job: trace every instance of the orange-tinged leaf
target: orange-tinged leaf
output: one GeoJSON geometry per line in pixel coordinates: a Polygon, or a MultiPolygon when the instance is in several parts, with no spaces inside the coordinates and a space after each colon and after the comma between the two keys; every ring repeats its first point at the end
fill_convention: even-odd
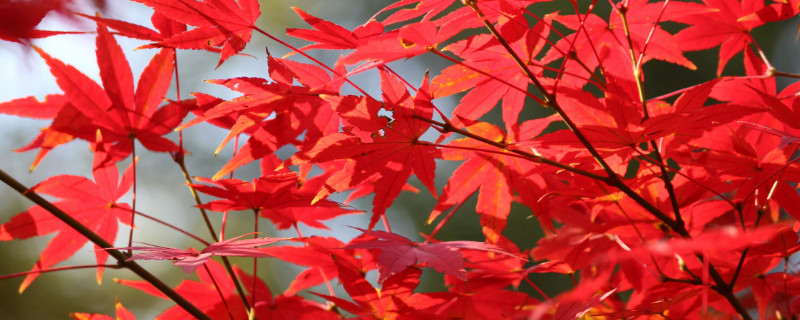
{"type": "Polygon", "coordinates": [[[70,313],[69,316],[74,320],[134,320],[136,319],[132,312],[131,312],[124,307],[121,302],[117,299],[115,303],[115,310],[116,316],[113,318],[107,315],[94,313],[91,314],[87,313],[70,313]]]}
{"type": "MultiPolygon", "coordinates": [[[[505,229],[510,211],[512,199],[515,190],[527,199],[526,203],[537,203],[544,191],[531,180],[519,176],[535,168],[535,164],[517,157],[509,151],[496,152],[495,148],[478,141],[467,138],[452,141],[449,145],[453,147],[442,150],[443,158],[449,160],[465,160],[454,172],[428,219],[429,224],[443,212],[468,199],[473,193],[478,192],[477,213],[481,215],[481,224],[488,242],[495,243],[499,240],[501,232],[505,229]]],[[[479,122],[468,127],[468,131],[493,141],[512,144],[516,142],[514,137],[508,135],[499,128],[489,123],[479,122]]],[[[521,140],[539,134],[552,119],[545,118],[533,121],[540,123],[537,130],[529,130],[521,140]]],[[[544,226],[549,225],[548,216],[540,217],[544,226]]]]}

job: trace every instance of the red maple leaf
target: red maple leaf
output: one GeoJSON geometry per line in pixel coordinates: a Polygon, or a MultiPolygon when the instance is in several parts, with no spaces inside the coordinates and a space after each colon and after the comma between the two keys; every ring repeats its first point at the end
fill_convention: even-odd
{"type": "MultiPolygon", "coordinates": [[[[479,191],[476,212],[481,215],[481,225],[488,242],[496,243],[506,226],[506,221],[511,209],[512,197],[515,190],[522,195],[526,203],[535,205],[543,192],[534,180],[521,177],[520,175],[535,168],[536,164],[528,160],[519,158],[510,151],[494,152],[497,148],[469,138],[463,138],[451,142],[442,152],[443,158],[447,160],[466,160],[454,172],[428,219],[429,224],[443,212],[467,200],[474,192],[479,191]]],[[[479,135],[488,139],[513,145],[517,142],[531,139],[540,133],[551,121],[552,119],[534,120],[523,125],[527,130],[522,130],[523,135],[519,136],[519,131],[506,134],[499,128],[484,121],[467,127],[468,131],[479,135]]],[[[541,217],[544,226],[550,226],[549,217],[541,217]]]]}
{"type": "Polygon", "coordinates": [[[286,34],[292,36],[317,43],[301,48],[301,50],[322,49],[355,49],[368,43],[370,39],[383,33],[384,29],[382,24],[372,20],[354,29],[352,32],[332,22],[315,17],[296,7],[291,8],[305,21],[315,29],[313,30],[303,29],[287,28],[286,34]]]}
{"type": "Polygon", "coordinates": [[[535,306],[540,305],[538,301],[522,292],[503,289],[489,289],[469,293],[449,292],[416,293],[403,301],[414,309],[413,314],[413,319],[509,319],[526,318],[535,319],[531,311],[535,306]]]}
{"type": "Polygon", "coordinates": [[[199,177],[195,180],[202,182],[221,186],[217,187],[201,184],[191,184],[190,186],[198,191],[221,198],[221,200],[214,200],[199,206],[214,211],[221,212],[252,209],[263,217],[272,220],[278,229],[297,227],[300,222],[315,228],[327,229],[327,227],[318,221],[333,218],[340,215],[358,212],[341,208],[339,204],[325,199],[315,199],[315,194],[307,189],[312,186],[297,188],[298,180],[296,173],[274,173],[257,178],[250,182],[243,181],[236,179],[227,179],[213,180],[199,177]]]}
{"type": "Polygon", "coordinates": [[[709,9],[702,12],[675,16],[674,21],[684,23],[691,26],[678,32],[675,37],[682,51],[706,50],[720,45],[717,75],[721,74],[726,64],[734,55],[743,50],[754,41],[749,31],[765,22],[751,19],[740,19],[760,11],[764,6],[764,0],[744,0],[740,1],[722,0],[703,0],[704,5],[709,9]]]}
{"type": "MultiPolygon", "coordinates": [[[[208,101],[209,105],[201,106],[202,114],[182,126],[181,129],[206,121],[231,129],[216,151],[217,153],[231,140],[243,133],[251,135],[247,142],[236,154],[213,178],[220,178],[246,164],[269,155],[282,146],[292,143],[298,143],[296,137],[304,133],[306,140],[313,141],[317,138],[338,131],[339,119],[331,108],[319,107],[322,95],[332,95],[339,91],[343,81],[334,79],[324,70],[316,66],[268,56],[268,63],[271,81],[260,78],[239,78],[209,81],[243,94],[242,96],[228,101],[211,101],[207,95],[197,95],[204,101],[208,101]],[[301,84],[296,86],[295,81],[301,84]]],[[[344,72],[344,66],[339,66],[337,72],[344,72]]]]}
{"type": "MultiPolygon", "coordinates": [[[[116,237],[119,221],[129,226],[131,222],[131,208],[126,204],[116,202],[131,189],[133,178],[132,166],[127,169],[120,180],[118,171],[115,164],[106,162],[104,144],[98,144],[94,159],[93,181],[81,176],[61,175],[52,177],[31,188],[32,191],[53,196],[62,199],[54,204],[110,243],[113,243],[116,237]]],[[[51,239],[31,271],[20,286],[20,292],[26,289],[39,274],[37,271],[45,270],[75,254],[88,240],[44,209],[37,205],[15,216],[10,221],[0,225],[0,241],[30,238],[58,232],[56,236],[51,239]]],[[[109,254],[95,245],[97,250],[95,253],[97,265],[105,264],[109,254]]],[[[103,268],[98,266],[97,277],[98,283],[102,278],[103,268]]]]}
{"type": "Polygon", "coordinates": [[[420,137],[431,125],[416,118],[431,119],[433,111],[427,75],[413,100],[404,85],[387,71],[381,69],[382,87],[385,109],[394,111],[394,120],[383,130],[383,134],[366,141],[352,134],[344,133],[331,134],[321,138],[311,147],[298,153],[290,160],[295,164],[311,162],[324,162],[334,160],[351,159],[344,169],[328,178],[326,185],[319,193],[323,195],[332,191],[344,191],[355,187],[373,177],[377,177],[375,184],[374,212],[370,225],[373,226],[402,190],[411,174],[415,173],[432,194],[436,194],[433,181],[435,166],[434,157],[436,149],[431,144],[421,141],[420,137]]]}
{"type": "Polygon", "coordinates": [[[29,39],[33,30],[50,11],[55,10],[63,9],[63,2],[58,0],[37,0],[35,1],[4,1],[0,6],[0,35],[0,39],[23,43],[22,39],[29,39]]]}
{"type": "Polygon", "coordinates": [[[69,112],[59,112],[53,122],[65,124],[54,128],[58,131],[94,142],[96,131],[100,130],[106,143],[115,143],[108,151],[113,160],[119,160],[131,154],[134,139],[139,140],[147,149],[162,152],[177,152],[179,148],[176,144],[162,136],[172,131],[189,111],[176,104],[171,104],[158,109],[170,85],[173,68],[173,50],[162,50],[154,56],[141,74],[135,92],[133,85],[133,78],[128,62],[114,38],[103,24],[98,24],[97,55],[104,89],[88,77],[74,68],[52,57],[39,48],[34,47],[47,63],[59,86],[64,92],[70,104],[79,113],[69,112]]]}
{"type": "Polygon", "coordinates": [[[378,282],[382,283],[390,277],[414,265],[418,262],[446,274],[454,276],[461,280],[466,280],[466,273],[464,261],[460,249],[487,251],[515,256],[503,250],[499,247],[488,243],[472,241],[452,241],[428,244],[414,242],[400,235],[384,231],[369,231],[355,228],[376,239],[356,242],[350,244],[344,249],[380,249],[381,253],[377,256],[377,263],[379,270],[378,282]]]}
{"type": "Polygon", "coordinates": [[[208,49],[221,47],[221,53],[217,68],[230,57],[243,50],[251,38],[252,30],[256,28],[255,23],[260,14],[259,4],[257,0],[205,0],[201,1],[189,0],[134,0],[153,8],[157,12],[178,22],[197,27],[190,30],[181,32],[159,42],[162,46],[184,49],[208,49]]]}
{"type": "MultiPolygon", "coordinates": [[[[437,99],[468,90],[453,112],[453,117],[464,119],[478,119],[495,107],[502,98],[501,108],[506,129],[517,124],[519,115],[525,102],[528,86],[531,81],[523,72],[508,52],[496,39],[489,35],[480,35],[448,45],[442,51],[452,52],[465,60],[462,64],[455,64],[443,70],[441,74],[433,79],[433,92],[437,99]]],[[[535,66],[537,73],[542,70],[534,59],[541,49],[544,42],[549,33],[549,28],[545,28],[545,23],[539,23],[531,28],[527,28],[527,22],[521,16],[500,26],[497,31],[504,35],[511,36],[516,35],[517,39],[510,44],[515,51],[532,70],[535,66]]]]}
{"type": "MultiPolygon", "coordinates": [[[[40,30],[34,29],[50,12],[55,12],[65,16],[69,14],[70,8],[73,4],[73,0],[27,0],[23,1],[15,0],[5,0],[0,3],[0,40],[16,42],[23,44],[27,44],[31,39],[48,37],[55,35],[72,34],[85,33],[83,32],[59,31],[40,30]]],[[[105,0],[95,0],[94,4],[99,7],[105,6],[105,0]]]]}
{"type": "Polygon", "coordinates": [[[30,142],[26,145],[14,151],[21,152],[36,149],[40,149],[30,166],[32,172],[53,148],[71,141],[76,137],[66,132],[72,130],[69,128],[82,128],[88,125],[91,126],[88,118],[81,116],[81,113],[69,103],[69,98],[64,95],[47,95],[44,101],[39,101],[34,97],[29,97],[17,99],[0,104],[0,113],[35,119],[55,119],[50,126],[41,129],[40,133],[30,142]]]}

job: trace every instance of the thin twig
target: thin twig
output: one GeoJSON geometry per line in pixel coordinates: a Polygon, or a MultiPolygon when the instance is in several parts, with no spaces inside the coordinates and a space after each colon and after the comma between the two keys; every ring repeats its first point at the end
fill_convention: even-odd
{"type": "MultiPolygon", "coordinates": [[[[183,154],[183,148],[177,152],[182,156],[179,157],[175,157],[175,161],[181,169],[185,180],[190,187],[190,191],[197,204],[200,211],[214,242],[218,242],[219,239],[205,209],[201,207],[202,203],[196,190],[191,185],[193,182],[185,165],[183,154]]],[[[240,282],[236,276],[229,259],[225,256],[221,256],[224,265],[234,284],[238,294],[243,302],[247,310],[250,310],[251,308],[240,282]]]]}

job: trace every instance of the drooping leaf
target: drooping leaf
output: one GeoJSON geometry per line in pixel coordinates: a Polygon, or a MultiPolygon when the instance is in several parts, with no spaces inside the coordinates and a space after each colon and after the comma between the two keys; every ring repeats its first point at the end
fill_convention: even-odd
{"type": "Polygon", "coordinates": [[[192,249],[178,249],[165,247],[149,244],[145,246],[113,248],[117,250],[122,250],[141,251],[129,257],[129,260],[173,260],[175,265],[183,269],[186,274],[193,274],[197,268],[205,264],[208,259],[212,256],[260,257],[269,256],[255,248],[259,247],[287,239],[288,238],[270,238],[240,239],[250,234],[245,234],[229,239],[214,243],[199,251],[192,249]]]}
{"type": "Polygon", "coordinates": [[[402,236],[384,231],[369,231],[357,229],[376,239],[349,244],[346,248],[351,249],[361,248],[366,249],[381,249],[377,262],[380,272],[378,282],[382,283],[390,277],[418,263],[422,263],[440,272],[454,276],[462,280],[466,279],[463,257],[459,250],[464,249],[495,252],[500,254],[513,255],[494,245],[482,242],[470,241],[453,241],[427,244],[414,242],[402,236]]]}

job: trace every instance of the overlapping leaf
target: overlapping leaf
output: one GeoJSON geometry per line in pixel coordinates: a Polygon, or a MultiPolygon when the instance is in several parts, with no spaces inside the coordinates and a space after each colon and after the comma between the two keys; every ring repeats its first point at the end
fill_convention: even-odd
{"type": "Polygon", "coordinates": [[[249,182],[233,179],[212,180],[200,177],[196,179],[201,182],[218,185],[218,187],[201,184],[190,184],[191,187],[201,192],[221,198],[221,200],[214,200],[200,206],[213,211],[221,212],[250,209],[271,220],[280,229],[296,227],[301,223],[317,228],[328,229],[320,220],[330,219],[340,215],[358,212],[341,208],[337,203],[327,200],[318,200],[312,204],[315,194],[305,189],[297,189],[298,177],[293,173],[280,173],[261,177],[249,182]]]}
{"type": "Polygon", "coordinates": [[[153,8],[156,12],[187,25],[195,26],[195,28],[175,34],[168,38],[160,41],[159,44],[164,46],[185,49],[202,49],[221,48],[221,53],[217,68],[227,59],[243,50],[249,41],[256,22],[260,14],[259,4],[257,0],[206,0],[202,1],[188,0],[134,0],[153,8]]]}
{"type": "MultiPolygon", "coordinates": [[[[345,159],[353,159],[343,170],[331,176],[326,183],[329,188],[335,191],[343,191],[355,187],[373,177],[377,179],[375,183],[374,214],[371,220],[373,226],[398,195],[413,171],[432,194],[436,194],[433,183],[435,166],[434,157],[435,147],[419,139],[431,125],[424,120],[431,118],[433,111],[427,76],[413,99],[400,81],[386,71],[381,71],[382,87],[385,109],[394,111],[394,120],[383,130],[383,134],[375,136],[370,140],[365,141],[353,134],[343,133],[332,134],[321,138],[309,149],[304,150],[293,157],[293,163],[320,162],[345,159]]],[[[321,195],[330,192],[328,188],[322,188],[321,195]]]]}

